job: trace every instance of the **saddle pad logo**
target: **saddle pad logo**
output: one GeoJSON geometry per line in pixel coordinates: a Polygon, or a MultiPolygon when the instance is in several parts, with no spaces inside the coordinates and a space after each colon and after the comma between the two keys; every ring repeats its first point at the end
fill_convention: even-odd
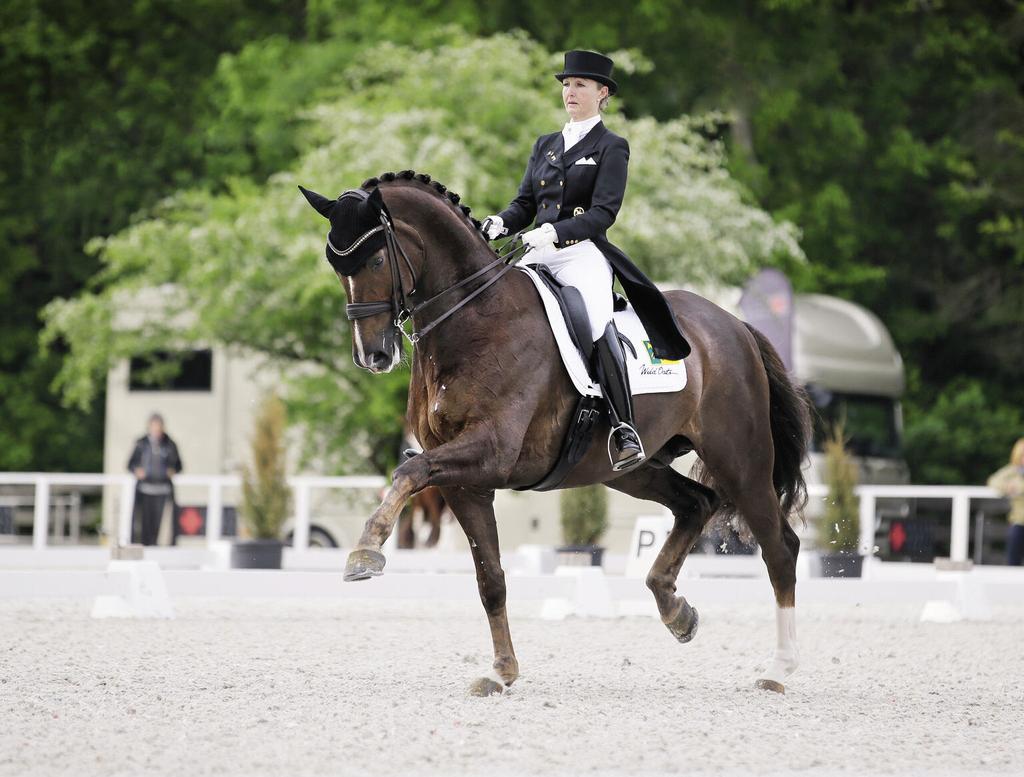
{"type": "Polygon", "coordinates": [[[677,360],[661,359],[655,356],[651,342],[648,340],[644,340],[643,342],[649,357],[650,363],[653,365],[668,365],[679,364],[681,360],[677,360]]]}

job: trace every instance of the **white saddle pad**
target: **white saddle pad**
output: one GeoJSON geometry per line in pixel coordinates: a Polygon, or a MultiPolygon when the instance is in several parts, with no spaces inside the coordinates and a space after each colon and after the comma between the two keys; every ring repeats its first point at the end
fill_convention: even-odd
{"type": "MultiPolygon", "coordinates": [[[[686,374],[684,362],[658,359],[654,355],[644,327],[630,304],[626,310],[614,312],[614,320],[619,332],[628,338],[636,352],[636,359],[626,348],[626,359],[632,395],[681,391],[686,386],[686,374]]],[[[572,341],[558,301],[544,282],[531,267],[521,266],[516,268],[527,274],[533,282],[540,296],[563,362],[579,394],[600,397],[602,393],[599,385],[592,382],[587,368],[582,357],[572,341]]]]}

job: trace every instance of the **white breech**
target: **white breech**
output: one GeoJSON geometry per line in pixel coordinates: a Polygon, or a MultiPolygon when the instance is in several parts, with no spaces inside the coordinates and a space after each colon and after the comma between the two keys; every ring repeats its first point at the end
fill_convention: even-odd
{"type": "Polygon", "coordinates": [[[589,240],[558,249],[552,245],[528,252],[523,260],[524,264],[538,263],[548,266],[561,284],[577,287],[584,299],[590,322],[593,340],[597,340],[603,336],[607,324],[613,319],[613,273],[608,261],[597,247],[589,240]]]}

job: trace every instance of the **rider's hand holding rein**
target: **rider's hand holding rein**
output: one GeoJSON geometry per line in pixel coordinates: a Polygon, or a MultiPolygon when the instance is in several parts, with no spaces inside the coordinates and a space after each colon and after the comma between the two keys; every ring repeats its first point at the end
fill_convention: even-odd
{"type": "Polygon", "coordinates": [[[532,249],[541,249],[555,243],[558,238],[557,232],[551,223],[546,223],[537,228],[526,232],[522,236],[522,240],[525,245],[532,249]]]}
{"type": "Polygon", "coordinates": [[[504,221],[501,216],[495,215],[490,215],[481,223],[481,230],[488,240],[495,240],[508,232],[504,226],[504,221]]]}

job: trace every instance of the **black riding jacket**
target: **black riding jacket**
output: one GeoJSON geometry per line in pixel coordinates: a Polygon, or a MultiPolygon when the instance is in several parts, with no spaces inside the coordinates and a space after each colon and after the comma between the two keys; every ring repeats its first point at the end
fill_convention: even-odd
{"type": "Polygon", "coordinates": [[[607,240],[606,233],[617,217],[625,192],[630,149],[626,140],[610,131],[600,121],[566,153],[561,131],[542,136],[536,141],[516,198],[499,215],[510,233],[522,230],[535,220],[536,226],[552,223],[558,236],[556,246],[561,248],[590,238],[605,256],[647,331],[655,353],[659,358],[680,359],[689,354],[690,348],[669,305],[663,295],[623,252],[607,240]]]}
{"type": "Polygon", "coordinates": [[[517,196],[500,215],[510,232],[520,231],[535,220],[537,225],[552,223],[558,235],[558,246],[563,247],[588,239],[602,239],[615,220],[622,203],[626,185],[629,154],[629,146],[626,140],[606,129],[600,121],[567,152],[563,152],[564,142],[561,131],[541,136],[535,144],[517,196]]]}

